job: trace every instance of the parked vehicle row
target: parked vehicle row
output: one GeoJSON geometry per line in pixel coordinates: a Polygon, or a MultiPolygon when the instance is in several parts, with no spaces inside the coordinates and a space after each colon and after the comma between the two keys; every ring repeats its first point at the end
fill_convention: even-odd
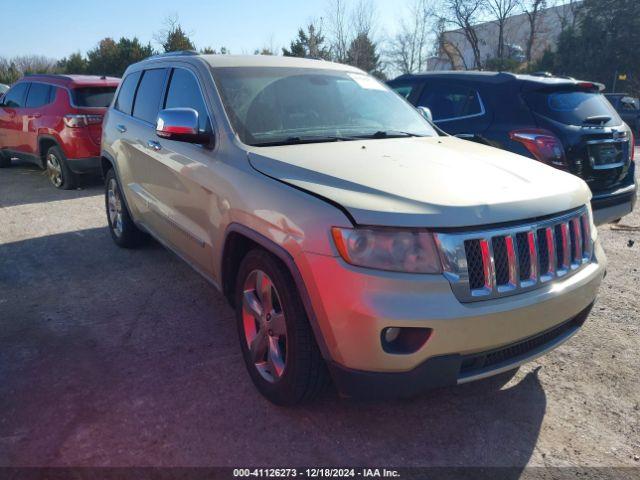
{"type": "Polygon", "coordinates": [[[250,377],[263,395],[277,404],[293,404],[313,399],[331,377],[342,394],[380,397],[412,395],[430,388],[459,384],[505,372],[556,347],[577,332],[589,314],[606,268],[606,259],[597,237],[587,184],[577,176],[520,155],[443,134],[391,89],[355,68],[327,62],[283,57],[176,54],[154,57],[129,67],[104,120],[101,161],[106,182],[105,203],[111,236],[120,247],[136,247],[150,233],[216,286],[235,308],[241,350],[250,377]]]}
{"type": "Polygon", "coordinates": [[[30,75],[23,78],[13,85],[0,100],[0,168],[9,166],[12,158],[18,158],[32,162],[46,169],[51,182],[56,188],[67,189],[75,188],[78,175],[100,173],[100,151],[103,116],[112,99],[119,82],[118,78],[72,75],[30,75]]]}
{"type": "Polygon", "coordinates": [[[430,108],[434,123],[449,134],[510,151],[539,161],[578,176],[588,184],[593,194],[591,203],[597,225],[618,220],[632,211],[637,197],[634,156],[634,133],[600,92],[602,85],[565,78],[486,72],[438,72],[403,76],[389,82],[390,86],[416,106],[430,108]]]}
{"type": "Polygon", "coordinates": [[[632,130],[637,140],[640,135],[640,99],[624,93],[607,93],[605,96],[616,110],[622,119],[632,130]]]}

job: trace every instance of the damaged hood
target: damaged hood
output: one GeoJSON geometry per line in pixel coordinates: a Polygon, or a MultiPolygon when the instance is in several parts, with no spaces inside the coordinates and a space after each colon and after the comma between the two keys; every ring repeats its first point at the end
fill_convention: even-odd
{"type": "Polygon", "coordinates": [[[409,138],[354,141],[253,148],[248,153],[250,164],[261,173],[341,205],[359,225],[422,227],[461,227],[515,221],[562,212],[588,203],[591,195],[587,186],[581,179],[533,160],[498,149],[451,137],[409,138]]]}

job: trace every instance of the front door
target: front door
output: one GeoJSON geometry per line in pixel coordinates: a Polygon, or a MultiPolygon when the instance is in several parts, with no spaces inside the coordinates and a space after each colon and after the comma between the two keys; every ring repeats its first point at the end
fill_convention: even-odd
{"type": "Polygon", "coordinates": [[[23,116],[27,93],[29,85],[26,81],[15,85],[9,90],[3,98],[0,107],[0,148],[8,151],[12,154],[16,154],[24,149],[26,139],[23,130],[23,116]]]}

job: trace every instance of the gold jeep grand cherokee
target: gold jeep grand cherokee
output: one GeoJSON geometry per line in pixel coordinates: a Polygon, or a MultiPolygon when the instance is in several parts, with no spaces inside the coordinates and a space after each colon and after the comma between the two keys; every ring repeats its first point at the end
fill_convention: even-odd
{"type": "Polygon", "coordinates": [[[102,166],[106,181],[106,206],[112,238],[120,247],[136,247],[147,232],[176,253],[224,293],[236,310],[240,344],[249,374],[259,391],[276,404],[292,404],[312,399],[331,378],[345,395],[408,396],[429,388],[459,384],[509,370],[560,345],[580,328],[589,313],[605,270],[605,260],[592,219],[589,188],[579,178],[517,155],[444,135],[436,130],[419,112],[377,80],[352,67],[320,61],[266,56],[222,56],[181,53],[154,57],[129,67],[104,122],[102,166]]]}

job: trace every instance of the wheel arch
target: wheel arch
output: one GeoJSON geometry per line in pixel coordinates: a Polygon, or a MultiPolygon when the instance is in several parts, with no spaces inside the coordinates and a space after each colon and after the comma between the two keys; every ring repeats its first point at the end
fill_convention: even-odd
{"type": "Polygon", "coordinates": [[[46,168],[46,155],[49,149],[53,147],[58,147],[64,152],[62,148],[60,143],[56,137],[49,135],[40,135],[38,138],[38,155],[40,162],[42,168],[46,168]]]}
{"type": "Polygon", "coordinates": [[[225,234],[220,264],[221,288],[223,294],[231,306],[235,308],[234,289],[236,283],[238,267],[246,254],[254,248],[260,248],[271,254],[279,260],[289,272],[293,279],[310,323],[317,343],[324,358],[331,361],[331,357],[323,336],[302,276],[291,254],[281,246],[258,232],[238,223],[233,223],[228,226],[225,234]]]}

